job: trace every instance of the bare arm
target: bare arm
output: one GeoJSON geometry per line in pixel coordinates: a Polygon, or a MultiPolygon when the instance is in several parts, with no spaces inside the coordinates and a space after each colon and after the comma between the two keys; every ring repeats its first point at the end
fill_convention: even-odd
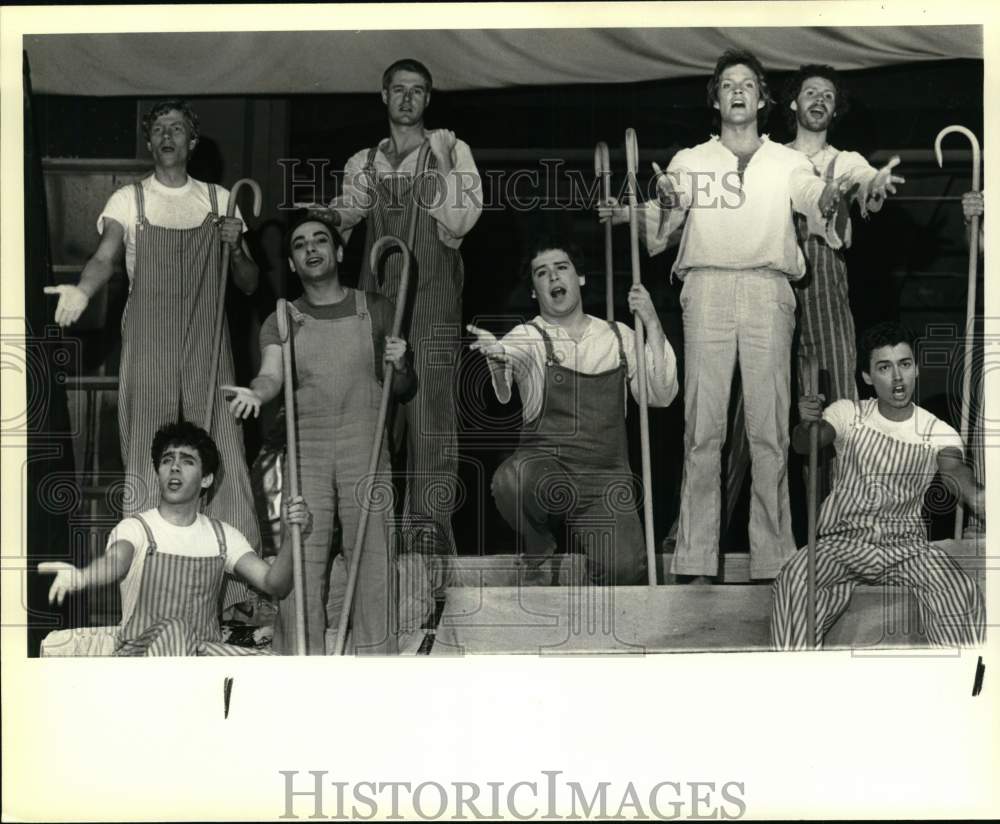
{"type": "Polygon", "coordinates": [[[55,578],[49,592],[49,603],[62,604],[66,594],[94,587],[99,587],[118,582],[125,577],[130,567],[134,553],[134,547],[129,541],[119,540],[110,545],[104,555],[96,559],[85,568],[79,569],[71,564],[63,562],[44,562],[37,565],[40,574],[54,574],[55,578]]]}
{"type": "Polygon", "coordinates": [[[285,598],[293,588],[293,569],[290,531],[287,526],[294,523],[301,527],[303,537],[309,534],[312,524],[312,517],[302,497],[288,500],[283,507],[283,515],[286,527],[284,539],[278,555],[273,564],[268,564],[252,552],[245,553],[235,564],[234,573],[258,590],[278,598],[285,598]]]}
{"type": "Polygon", "coordinates": [[[261,366],[258,374],[251,382],[249,388],[230,385],[223,385],[220,389],[232,395],[229,404],[230,411],[238,418],[246,419],[252,415],[257,418],[261,406],[277,396],[283,385],[283,365],[280,345],[270,344],[264,347],[261,357],[261,366]]]}
{"type": "Polygon", "coordinates": [[[946,447],[938,453],[937,460],[938,468],[946,485],[969,507],[978,515],[985,518],[985,489],[976,482],[971,469],[964,461],[960,451],[955,447],[946,447]]]}
{"type": "Polygon", "coordinates": [[[55,321],[61,326],[67,326],[77,321],[85,310],[90,300],[110,279],[114,270],[114,261],[124,247],[124,228],[115,219],[107,219],[104,223],[104,227],[98,247],[83,269],[79,282],[75,285],[66,284],[44,288],[44,293],[58,295],[59,299],[55,312],[55,321]]]}

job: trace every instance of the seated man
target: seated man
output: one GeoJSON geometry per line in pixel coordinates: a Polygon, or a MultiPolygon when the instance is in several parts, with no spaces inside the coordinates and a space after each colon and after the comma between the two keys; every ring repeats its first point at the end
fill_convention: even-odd
{"type": "MultiPolygon", "coordinates": [[[[39,563],[39,573],[55,575],[48,601],[61,604],[67,593],[121,582],[122,619],[114,655],[123,656],[242,655],[260,651],[222,643],[219,615],[224,572],[232,574],[266,594],[282,597],[293,588],[290,543],[282,549],[272,566],[258,557],[241,532],[226,523],[199,513],[200,498],[212,489],[219,466],[219,451],[208,433],[187,420],[162,426],[154,435],[151,454],[159,486],[158,506],[122,520],[110,534],[105,554],[81,570],[66,562],[39,563]]],[[[290,501],[285,512],[286,523],[297,523],[308,533],[311,515],[301,498],[290,501]]]]}
{"type": "MultiPolygon", "coordinates": [[[[355,544],[362,504],[367,497],[371,507],[358,574],[353,624],[353,646],[358,653],[395,654],[399,646],[389,607],[389,524],[392,511],[392,490],[378,480],[369,495],[365,488],[381,398],[384,363],[392,363],[396,374],[392,389],[398,402],[411,400],[418,385],[403,339],[391,336],[394,304],[379,294],[347,288],[340,281],[338,268],[343,256],[343,242],[338,232],[325,222],[305,212],[292,220],[288,241],[289,265],[301,280],[304,295],[289,305],[294,356],[295,393],[301,487],[316,516],[316,528],[304,545],[306,634],[309,655],[332,652],[345,592],[346,572],[355,544]],[[330,549],[336,520],[340,520],[342,553],[334,560],[330,549]]],[[[276,313],[266,319],[261,330],[261,368],[249,387],[224,387],[235,394],[230,403],[231,412],[242,419],[259,413],[260,406],[278,395],[285,379],[276,313]]],[[[273,644],[275,652],[289,650],[294,642],[294,599],[282,601],[273,644]]],[[[383,433],[379,473],[389,470],[386,440],[383,433]]]]}
{"type": "MultiPolygon", "coordinates": [[[[801,455],[808,452],[810,422],[819,421],[819,446],[835,445],[840,467],[834,487],[822,505],[818,518],[816,560],[817,609],[816,626],[819,641],[844,611],[857,583],[900,585],[910,589],[918,601],[920,619],[931,644],[944,646],[981,644],[985,630],[984,604],[979,589],[948,555],[929,543],[921,511],[925,495],[937,471],[957,490],[964,502],[981,515],[985,513],[985,493],[963,461],[962,442],[955,430],[912,401],[917,370],[911,334],[899,324],[888,322],[871,327],[861,338],[862,377],[877,397],[860,401],[839,400],[823,411],[819,395],[804,396],[799,403],[801,421],[793,432],[792,445],[801,455]]],[[[799,551],[786,563],[775,582],[771,630],[773,645],[780,649],[807,649],[807,552],[799,551]]]]}
{"type": "MultiPolygon", "coordinates": [[[[499,341],[489,332],[469,325],[478,340],[470,347],[487,355],[497,399],[506,404],[511,396],[511,378],[518,384],[523,406],[523,427],[520,448],[497,469],[491,485],[496,504],[507,523],[523,536],[526,579],[538,578],[538,569],[557,547],[554,532],[565,522],[570,528],[570,548],[587,554],[590,580],[601,585],[628,585],[644,581],[645,559],[641,526],[632,499],[634,479],[629,465],[625,420],[626,405],[625,384],[639,397],[634,333],[626,324],[609,322],[583,313],[581,291],[586,279],[575,269],[580,257],[574,246],[560,239],[540,239],[529,249],[527,271],[540,314],[531,321],[517,326],[499,341]]],[[[666,407],[677,394],[676,361],[646,289],[638,284],[628,294],[629,307],[643,319],[647,335],[644,355],[649,404],[666,407]]]]}

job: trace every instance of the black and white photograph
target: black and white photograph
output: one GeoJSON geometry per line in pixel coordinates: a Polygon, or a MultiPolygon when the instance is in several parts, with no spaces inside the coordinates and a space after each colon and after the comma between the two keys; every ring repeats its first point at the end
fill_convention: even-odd
{"type": "Polygon", "coordinates": [[[4,815],[12,820],[394,819],[403,820],[984,817],[997,814],[996,547],[987,526],[1000,434],[995,418],[1000,305],[986,275],[993,253],[986,168],[995,129],[1000,21],[986,3],[892,3],[653,3],[62,7],[2,9],[2,222],[4,815]]]}

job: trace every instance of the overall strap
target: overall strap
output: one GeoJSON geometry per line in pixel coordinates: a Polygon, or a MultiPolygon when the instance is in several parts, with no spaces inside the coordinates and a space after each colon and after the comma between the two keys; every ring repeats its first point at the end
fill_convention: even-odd
{"type": "Polygon", "coordinates": [[[209,519],[216,535],[219,546],[219,555],[224,558],[226,557],[227,549],[225,534],[220,521],[214,517],[210,517],[209,519]]]}
{"type": "Polygon", "coordinates": [[[137,224],[141,227],[145,222],[144,199],[143,187],[141,181],[135,181],[133,185],[135,193],[137,205],[137,224]]]}
{"type": "Polygon", "coordinates": [[[147,554],[150,555],[156,552],[157,547],[156,542],[151,529],[147,522],[140,514],[132,516],[138,520],[146,533],[147,541],[147,554]]]}
{"type": "Polygon", "coordinates": [[[830,161],[823,175],[824,182],[828,184],[834,182],[834,171],[836,163],[836,159],[837,155],[834,155],[830,161]]]}
{"type": "Polygon", "coordinates": [[[619,351],[620,363],[621,366],[625,367],[627,373],[627,360],[622,335],[617,323],[613,321],[607,321],[612,330],[617,338],[619,351]]]}
{"type": "Polygon", "coordinates": [[[217,185],[209,183],[207,186],[208,187],[212,214],[218,216],[219,214],[217,192],[217,185]]]}
{"type": "Polygon", "coordinates": [[[356,315],[359,319],[363,319],[367,318],[368,314],[367,297],[365,291],[361,289],[354,289],[355,301],[355,309],[356,315]]]}
{"type": "Polygon", "coordinates": [[[528,321],[527,325],[535,329],[541,336],[544,343],[546,354],[546,365],[552,365],[557,363],[552,342],[550,337],[546,331],[532,321],[528,321]]]}

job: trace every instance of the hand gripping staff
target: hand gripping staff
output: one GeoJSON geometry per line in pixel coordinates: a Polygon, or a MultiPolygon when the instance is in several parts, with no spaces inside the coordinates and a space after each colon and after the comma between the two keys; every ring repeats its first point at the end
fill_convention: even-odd
{"type": "MultiPolygon", "coordinates": [[[[212,359],[207,386],[206,409],[203,427],[210,434],[215,399],[218,389],[217,383],[222,340],[223,323],[225,314],[225,298],[230,258],[230,249],[228,245],[223,245],[219,292],[217,296],[217,304],[212,349],[212,359]]],[[[257,182],[247,177],[237,181],[230,192],[226,216],[234,218],[238,192],[244,186],[248,186],[252,189],[254,197],[253,208],[253,217],[260,217],[262,198],[261,188],[257,182]]]]}
{"type": "MultiPolygon", "coordinates": [[[[609,322],[614,322],[613,265],[612,225],[610,219],[604,223],[605,251],[606,294],[606,315],[609,322]]],[[[602,141],[596,144],[594,160],[595,176],[601,180],[601,199],[604,203],[608,202],[611,196],[611,175],[608,145],[602,141]]]]}
{"type": "MultiPolygon", "coordinates": [[[[809,648],[817,648],[816,622],[817,606],[816,565],[818,475],[818,464],[820,421],[812,421],[809,427],[808,482],[807,497],[807,616],[807,644],[809,648]]],[[[819,395],[819,364],[817,358],[809,356],[806,360],[810,383],[809,393],[819,395]]]]}
{"type": "MultiPolygon", "coordinates": [[[[974,319],[977,289],[977,272],[979,248],[979,215],[971,217],[970,228],[964,357],[963,362],[961,408],[961,437],[967,451],[971,451],[970,436],[971,432],[970,407],[972,386],[971,379],[973,356],[974,328],[974,319]]],[[[959,133],[967,137],[971,144],[972,154],[972,190],[976,192],[980,191],[980,177],[981,155],[979,141],[973,132],[963,126],[953,125],[941,130],[936,137],[934,147],[936,157],[939,167],[944,166],[941,146],[943,138],[951,133],[959,133]]],[[[964,508],[960,498],[955,514],[954,537],[957,541],[962,538],[964,515],[964,508]]]]}
{"type": "MultiPolygon", "coordinates": [[[[291,498],[299,496],[299,479],[292,355],[292,342],[290,336],[287,300],[279,297],[276,308],[276,315],[282,358],[286,432],[286,468],[288,476],[288,493],[291,498]]],[[[305,608],[301,527],[298,523],[289,524],[292,543],[293,582],[295,616],[295,655],[308,655],[305,623],[305,608]]]]}
{"type": "MultiPolygon", "coordinates": [[[[657,584],[656,561],[653,532],[651,466],[645,355],[645,333],[641,317],[635,313],[635,354],[639,392],[640,434],[641,440],[644,528],[647,559],[648,582],[651,587],[657,584]]],[[[631,250],[632,285],[641,284],[638,226],[638,189],[636,177],[638,162],[638,151],[637,138],[634,129],[628,128],[625,134],[625,144],[627,171],[627,195],[631,250]]]]}
{"type": "MultiPolygon", "coordinates": [[[[395,371],[392,364],[385,361],[382,393],[366,481],[369,485],[365,492],[349,572],[345,596],[339,620],[336,641],[335,654],[344,655],[347,633],[372,501],[371,485],[377,472],[395,371]]],[[[419,150],[413,180],[406,244],[396,236],[386,235],[378,239],[371,247],[369,262],[372,272],[377,272],[379,263],[384,253],[391,247],[397,247],[403,255],[399,286],[396,297],[392,336],[400,337],[407,303],[412,253],[416,237],[416,223],[419,207],[419,190],[430,156],[430,144],[425,140],[419,150]]],[[[396,594],[388,591],[387,597],[391,605],[396,594]]]]}

